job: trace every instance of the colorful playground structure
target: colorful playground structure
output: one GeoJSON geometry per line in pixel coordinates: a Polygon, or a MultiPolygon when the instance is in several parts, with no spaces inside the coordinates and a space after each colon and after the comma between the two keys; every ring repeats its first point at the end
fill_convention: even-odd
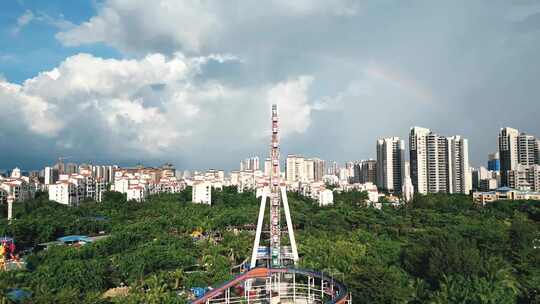
{"type": "Polygon", "coordinates": [[[330,275],[315,271],[301,269],[294,267],[299,259],[290,211],[286,193],[286,186],[281,177],[279,158],[279,117],[276,105],[272,105],[272,115],[271,119],[272,135],[270,147],[271,167],[269,179],[263,189],[251,259],[248,270],[216,288],[199,288],[192,292],[197,298],[190,303],[195,304],[266,303],[270,304],[285,303],[299,303],[312,304],[325,303],[352,304],[352,296],[344,284],[336,280],[330,275]],[[265,224],[265,219],[267,200],[269,201],[269,221],[265,224]],[[282,231],[281,224],[283,217],[286,223],[287,229],[282,231]],[[286,243],[282,242],[282,236],[287,236],[286,243]]]}
{"type": "Polygon", "coordinates": [[[21,260],[18,254],[16,254],[16,247],[13,238],[5,236],[0,237],[0,271],[6,271],[24,267],[24,263],[21,260]]]}

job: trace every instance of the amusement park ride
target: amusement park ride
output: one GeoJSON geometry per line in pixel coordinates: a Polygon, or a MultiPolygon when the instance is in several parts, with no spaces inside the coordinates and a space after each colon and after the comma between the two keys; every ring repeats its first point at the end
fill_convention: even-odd
{"type": "Polygon", "coordinates": [[[9,237],[4,236],[0,238],[0,271],[6,271],[14,269],[22,269],[23,265],[19,257],[19,255],[15,254],[15,247],[14,240],[9,237]]]}
{"type": "Polygon", "coordinates": [[[212,289],[192,302],[192,304],[267,303],[273,304],[282,303],[300,303],[311,304],[325,303],[352,304],[352,297],[345,285],[326,274],[310,270],[300,269],[295,267],[299,259],[287,197],[285,184],[281,177],[279,157],[279,118],[277,105],[272,105],[272,137],[270,151],[272,168],[268,181],[264,188],[261,200],[256,232],[251,258],[250,269],[231,280],[216,288],[212,289]],[[270,202],[269,215],[269,223],[264,226],[264,222],[267,200],[270,202]],[[282,204],[287,227],[286,231],[281,230],[282,215],[281,210],[282,204]],[[288,246],[282,246],[282,237],[285,233],[288,237],[288,246]],[[263,241],[269,246],[261,246],[261,238],[264,234],[263,241]]]}

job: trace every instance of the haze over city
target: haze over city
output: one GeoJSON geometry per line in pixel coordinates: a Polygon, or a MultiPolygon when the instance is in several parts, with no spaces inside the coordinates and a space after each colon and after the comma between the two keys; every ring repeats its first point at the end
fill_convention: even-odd
{"type": "Polygon", "coordinates": [[[170,161],[178,168],[237,168],[239,159],[252,155],[267,156],[267,118],[271,103],[277,103],[281,109],[284,153],[303,154],[341,162],[375,157],[375,143],[378,138],[392,136],[406,137],[411,126],[421,126],[448,136],[458,134],[468,139],[471,165],[484,165],[488,154],[497,150],[497,135],[500,128],[508,126],[539,136],[540,92],[536,89],[540,71],[540,4],[535,1],[452,1],[447,3],[418,1],[248,1],[233,3],[218,1],[98,1],[78,2],[20,0],[2,4],[0,15],[0,139],[2,145],[0,168],[37,169],[54,162],[58,156],[70,156],[75,163],[87,161],[133,165],[139,162],[152,165],[170,161]]]}

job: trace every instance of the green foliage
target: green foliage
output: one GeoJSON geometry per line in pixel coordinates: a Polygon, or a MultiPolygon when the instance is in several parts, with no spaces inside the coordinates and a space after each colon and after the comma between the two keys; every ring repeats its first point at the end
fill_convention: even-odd
{"type": "Polygon", "coordinates": [[[304,259],[302,266],[309,269],[319,269],[323,270],[330,266],[342,273],[349,273],[353,271],[354,265],[359,265],[366,252],[366,245],[346,240],[333,239],[330,235],[318,234],[320,235],[315,235],[300,239],[300,251],[308,258],[304,259]]]}
{"type": "MultiPolygon", "coordinates": [[[[497,202],[482,208],[474,205],[469,197],[461,195],[435,195],[417,196],[409,206],[400,208],[385,207],[381,211],[367,206],[367,193],[355,192],[334,193],[335,205],[320,208],[316,201],[295,193],[288,193],[303,267],[331,273],[350,288],[356,303],[540,303],[540,202],[532,201],[497,202]]],[[[9,288],[22,288],[33,291],[32,303],[187,303],[182,292],[192,287],[215,286],[232,277],[231,269],[250,257],[253,235],[249,230],[256,222],[259,204],[253,192],[238,193],[234,187],[226,187],[221,191],[212,191],[213,202],[212,207],[190,203],[191,189],[175,194],[156,195],[141,203],[126,201],[126,196],[115,192],[107,192],[102,203],[84,202],[79,208],[70,208],[48,201],[44,195],[15,206],[15,219],[11,225],[0,219],[0,235],[9,235],[15,238],[19,249],[30,248],[68,234],[97,235],[104,232],[108,237],[79,248],[58,246],[26,256],[27,270],[0,272],[0,304],[9,288]],[[101,298],[104,291],[123,285],[131,287],[128,297],[107,299],[101,298]],[[192,239],[191,232],[203,231],[203,238],[192,239]]]]}
{"type": "Polygon", "coordinates": [[[457,194],[453,195],[439,194],[429,194],[427,195],[416,195],[412,203],[415,208],[428,209],[433,209],[443,211],[448,211],[459,212],[471,209],[475,206],[474,205],[470,197],[465,195],[457,194]]]}
{"type": "Polygon", "coordinates": [[[412,288],[409,283],[409,278],[404,271],[397,267],[380,264],[365,263],[361,265],[356,265],[354,271],[351,273],[348,285],[353,291],[354,297],[364,303],[405,303],[410,300],[413,293],[412,288]]]}

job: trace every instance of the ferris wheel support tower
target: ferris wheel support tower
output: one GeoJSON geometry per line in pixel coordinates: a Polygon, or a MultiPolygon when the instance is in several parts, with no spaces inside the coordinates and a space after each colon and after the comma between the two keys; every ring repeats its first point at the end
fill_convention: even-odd
{"type": "Polygon", "coordinates": [[[286,186],[281,177],[280,164],[279,137],[279,116],[276,104],[272,105],[272,115],[271,119],[272,131],[272,136],[270,148],[271,162],[271,170],[268,182],[263,191],[258,218],[256,234],[254,242],[250,268],[256,268],[258,259],[266,262],[266,267],[277,268],[282,267],[288,264],[295,264],[298,260],[298,254],[286,191],[286,186]],[[263,227],[267,200],[268,198],[270,203],[269,222],[269,230],[267,234],[269,235],[269,247],[261,246],[261,236],[263,233],[263,227]],[[285,232],[281,230],[281,205],[283,204],[287,228],[286,234],[288,235],[290,246],[281,246],[281,236],[285,232]]]}
{"type": "Polygon", "coordinates": [[[190,304],[233,304],[237,303],[258,304],[278,303],[321,304],[352,304],[352,296],[345,285],[327,273],[297,268],[298,255],[286,190],[286,184],[281,177],[279,157],[279,118],[276,104],[272,105],[272,138],[270,147],[271,163],[271,169],[269,175],[264,183],[263,188],[251,261],[249,270],[238,275],[216,288],[212,288],[203,295],[193,300],[190,304]],[[282,231],[281,222],[283,214],[288,228],[282,231]],[[265,223],[267,202],[270,206],[268,213],[268,223],[265,223]],[[288,234],[288,245],[286,239],[282,240],[288,234]]]}

